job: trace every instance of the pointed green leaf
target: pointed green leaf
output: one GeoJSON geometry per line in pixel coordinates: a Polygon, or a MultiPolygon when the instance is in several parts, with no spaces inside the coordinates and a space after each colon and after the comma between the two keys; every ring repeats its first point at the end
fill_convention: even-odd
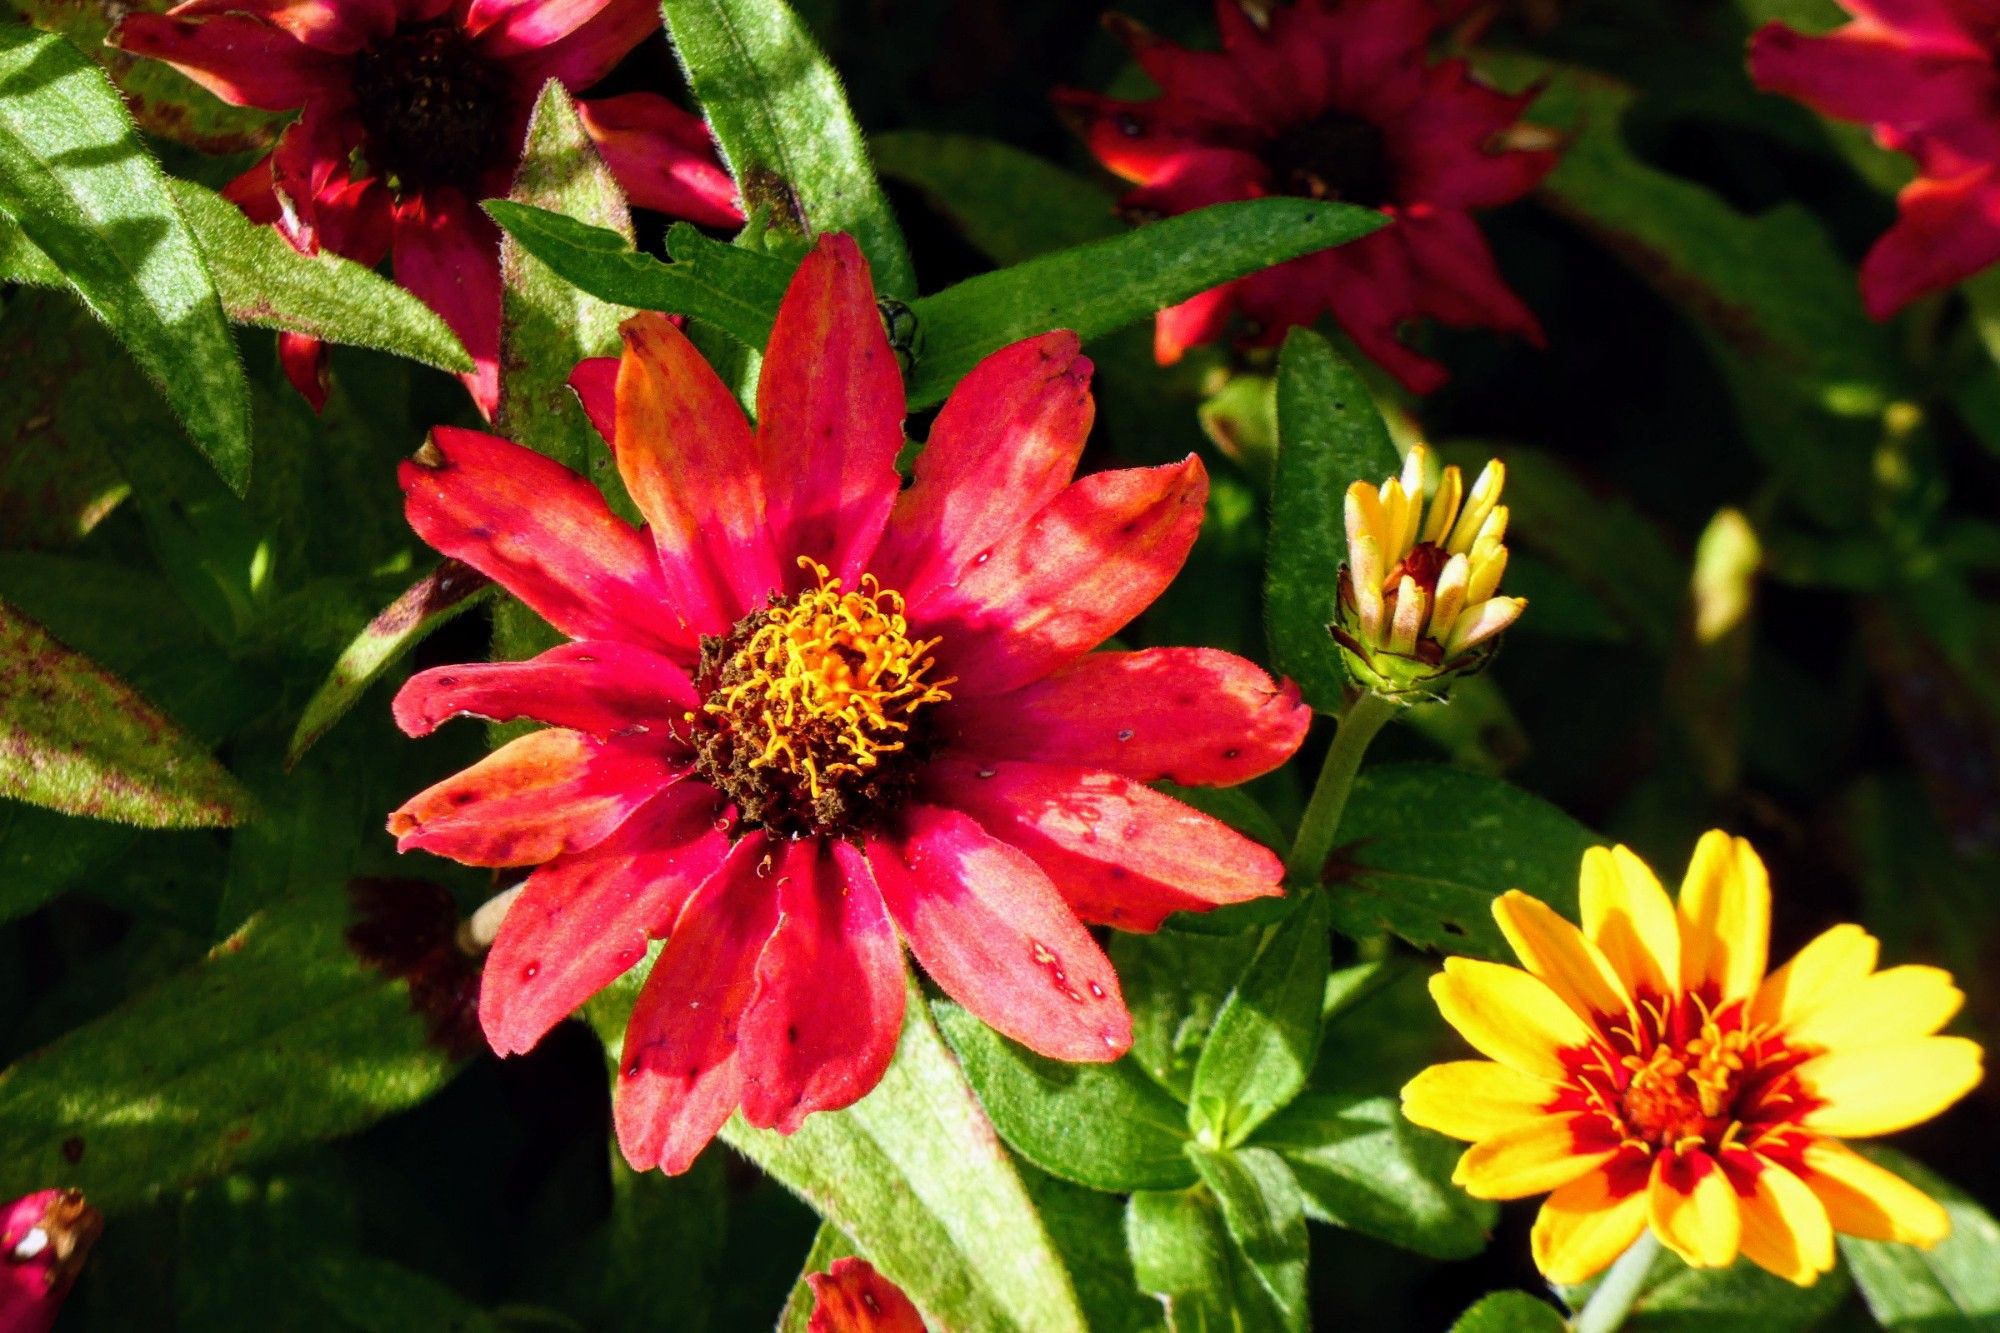
{"type": "Polygon", "coordinates": [[[202,253],[168,190],[165,176],[139,139],[126,110],[103,72],[64,39],[0,24],[0,210],[14,218],[29,241],[46,255],[84,302],[112,329],[165,396],[194,442],[239,495],[248,485],[251,453],[248,390],[227,321],[202,253]]]}
{"type": "Polygon", "coordinates": [[[1131,1195],[1125,1217],[1126,1239],[1138,1286],[1161,1301],[1171,1333],[1280,1333],[1290,1327],[1227,1230],[1220,1205],[1209,1188],[1171,1193],[1143,1191],[1131,1195]]]}
{"type": "Polygon", "coordinates": [[[1908,1180],[1942,1204],[1951,1218],[1951,1234],[1933,1249],[1839,1236],[1839,1246],[1869,1311],[1884,1328],[1895,1330],[1965,1329],[2000,1330],[2000,1224],[1970,1196],[1904,1154],[1872,1144],[1863,1151],[1878,1164],[1908,1180]]]}
{"type": "Polygon", "coordinates": [[[1452,1325],[1451,1333],[1564,1333],[1570,1325],[1554,1307],[1522,1291],[1502,1291],[1489,1294],[1474,1304],[1452,1325]]]}
{"type": "Polygon", "coordinates": [[[1285,919],[1265,930],[1261,948],[1238,980],[1214,1021],[1195,1069],[1189,1103],[1192,1122],[1204,1128],[1203,1141],[1236,1145],[1294,1097],[1305,1084],[1318,1051],[1330,960],[1329,921],[1323,894],[1304,895],[1285,919]]]}
{"type": "Polygon", "coordinates": [[[1130,1057],[1158,1083],[1184,1102],[1191,1096],[1194,1073],[1209,1034],[1220,1011],[1259,945],[1260,931],[1217,934],[1168,928],[1149,934],[1114,932],[1109,949],[1133,1016],[1134,1038],[1130,1057]]]}
{"type": "Polygon", "coordinates": [[[1268,1150],[1254,1147],[1220,1152],[1192,1146],[1188,1152],[1218,1202],[1227,1232],[1288,1329],[1303,1330],[1308,1326],[1306,1279],[1309,1249],[1302,1193],[1283,1159],[1268,1150]]]}

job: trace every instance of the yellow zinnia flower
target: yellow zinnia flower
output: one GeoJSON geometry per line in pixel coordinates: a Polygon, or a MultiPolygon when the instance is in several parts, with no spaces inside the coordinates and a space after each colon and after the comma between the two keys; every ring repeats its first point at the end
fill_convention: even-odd
{"type": "Polygon", "coordinates": [[[1577,1283],[1605,1268],[1648,1227],[1693,1267],[1724,1267],[1741,1255],[1791,1281],[1807,1285],[1834,1265],[1833,1233],[1931,1246],[1948,1234],[1948,1216],[1932,1198],[1839,1142],[1898,1131],[1937,1115],[1980,1081],[1982,1051],[1972,1040],[1936,1035],[1964,999],[1945,971],[1916,965],[1875,971],[1878,942],[1853,924],[1828,929],[1783,967],[1766,976],[1770,902],[1767,872],[1749,843],[1715,831],[1701,838],[1675,907],[1650,869],[1627,848],[1592,848],[1581,865],[1581,931],[1537,899],[1513,890],[1494,902],[1495,918],[1527,970],[1452,957],[1430,987],[1445,1018],[1490,1061],[1449,1062],[1428,1068],[1402,1090],[1404,1114],[1415,1123],[1471,1143],[1453,1178],[1475,1197],[1510,1200],[1549,1192],[1532,1232],[1533,1259],[1552,1282],[1577,1283]]]}
{"type": "Polygon", "coordinates": [[[1495,595],[1506,564],[1507,507],[1498,503],[1505,475],[1501,461],[1491,460],[1467,493],[1458,466],[1445,467],[1436,493],[1426,505],[1423,490],[1429,450],[1418,444],[1409,450],[1401,476],[1379,485],[1357,481],[1350,486],[1344,500],[1348,558],[1341,570],[1337,622],[1330,627],[1351,676],[1362,688],[1384,695],[1436,694],[1450,678],[1482,667],[1496,645],[1497,636],[1521,614],[1526,600],[1495,595]]]}

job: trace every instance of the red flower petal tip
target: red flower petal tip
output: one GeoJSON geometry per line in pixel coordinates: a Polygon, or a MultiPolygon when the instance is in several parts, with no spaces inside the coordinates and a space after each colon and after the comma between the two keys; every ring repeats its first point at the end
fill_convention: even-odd
{"type": "Polygon", "coordinates": [[[7,1333],[48,1333],[102,1227],[102,1217],[78,1191],[49,1189],[27,1195],[0,1211],[0,1331],[7,1333]]]}
{"type": "Polygon", "coordinates": [[[807,1324],[808,1333],[926,1333],[920,1313],[900,1288],[886,1279],[864,1259],[849,1257],[833,1261],[827,1272],[808,1275],[805,1279],[813,1294],[814,1307],[807,1324]]]}

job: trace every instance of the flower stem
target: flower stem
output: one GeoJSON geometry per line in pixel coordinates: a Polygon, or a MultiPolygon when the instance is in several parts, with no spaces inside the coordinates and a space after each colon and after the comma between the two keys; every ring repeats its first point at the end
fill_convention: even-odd
{"type": "Polygon", "coordinates": [[[1325,758],[1286,865],[1287,878],[1294,882],[1316,883],[1326,859],[1334,847],[1340,821],[1363,756],[1375,735],[1397,711],[1397,704],[1370,691],[1362,691],[1349,702],[1338,717],[1337,730],[1325,758]]]}
{"type": "Polygon", "coordinates": [[[1572,1323],[1573,1333],[1614,1333],[1622,1324],[1637,1297],[1646,1277],[1662,1247],[1660,1242],[1649,1228],[1643,1232],[1614,1264],[1572,1323]]]}

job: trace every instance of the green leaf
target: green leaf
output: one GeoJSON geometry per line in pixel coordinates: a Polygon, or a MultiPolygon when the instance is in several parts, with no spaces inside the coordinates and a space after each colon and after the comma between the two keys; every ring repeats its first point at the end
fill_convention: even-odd
{"type": "Polygon", "coordinates": [[[806,1276],[827,1272],[836,1260],[857,1255],[852,1243],[835,1227],[822,1223],[815,1234],[814,1241],[800,1267],[800,1275],[789,1295],[777,1323],[777,1333],[809,1333],[808,1324],[816,1306],[816,1300],[806,1276]]]}
{"type": "Polygon", "coordinates": [[[227,322],[199,247],[169,193],[166,178],[140,141],[118,95],[101,70],[60,37],[0,24],[0,211],[12,216],[26,235],[63,273],[72,290],[111,328],[162,392],[194,442],[239,495],[248,485],[251,455],[248,391],[227,322]]]}
{"type": "Polygon", "coordinates": [[[0,1192],[10,1196],[50,1186],[79,1188],[108,1213],[134,1208],[160,1189],[183,1188],[312,1142],[347,1134],[425,1099],[447,1080],[455,1064],[430,1043],[405,986],[364,965],[347,947],[345,898],[336,892],[287,901],[253,918],[196,966],[141,994],[111,1013],[0,1071],[0,1192]]]}
{"type": "Polygon", "coordinates": [[[1933,1249],[1839,1236],[1839,1246],[1869,1311],[1882,1326],[1891,1330],[1956,1328],[2000,1330],[2000,1223],[1967,1194],[1900,1152],[1871,1144],[1861,1150],[1879,1165],[1903,1177],[1938,1201],[1951,1217],[1951,1233],[1933,1249]]]}
{"type": "Polygon", "coordinates": [[[746,212],[772,228],[810,236],[829,231],[852,233],[870,262],[876,287],[882,295],[906,300],[915,293],[915,276],[901,233],[869,163],[866,147],[838,78],[795,12],[780,0],[665,0],[662,8],[675,49],[739,187],[746,212]]]}
{"type": "Polygon", "coordinates": [[[1236,1145],[1295,1096],[1305,1084],[1317,1054],[1330,961],[1328,914],[1323,894],[1305,894],[1286,918],[1265,930],[1262,945],[1218,1013],[1193,1074],[1189,1119],[1202,1131],[1203,1142],[1236,1145]]]}
{"type": "Polygon", "coordinates": [[[1278,451],[1270,503],[1270,536],[1266,546],[1265,605],[1273,666],[1297,682],[1306,700],[1322,713],[1341,708],[1348,679],[1328,630],[1335,617],[1339,570],[1346,561],[1344,507],[1347,488],[1356,480],[1380,481],[1400,471],[1400,459],[1363,380],[1326,339],[1304,328],[1291,331],[1280,352],[1277,391],[1278,451]]]}
{"type": "Polygon", "coordinates": [[[1220,1206],[1225,1228],[1266,1294],[1278,1310],[1285,1327],[1303,1330],[1308,1324],[1306,1277],[1309,1249],[1302,1192],[1281,1157],[1263,1148],[1243,1148],[1220,1153],[1192,1145],[1188,1152],[1220,1206]]]}
{"type": "Polygon", "coordinates": [[[1098,1190],[1123,1193],[1136,1189],[1179,1189],[1193,1184],[1196,1176],[1182,1150],[1189,1140],[1184,1108],[1154,1084],[1127,1058],[1107,1065],[1069,1064],[1044,1058],[1004,1038],[959,1006],[939,1001],[934,1007],[938,1025],[962,1062],[967,1077],[1004,1140],[1028,1161],[1057,1177],[1098,1190]]]}
{"type": "Polygon", "coordinates": [[[1015,341],[1053,329],[1072,329],[1086,342],[1152,316],[1155,312],[1234,278],[1368,235],[1386,223],[1381,214],[1347,205],[1269,198],[1215,205],[969,279],[913,303],[921,344],[908,392],[912,410],[938,403],[981,358],[1015,341]]]}
{"type": "Polygon", "coordinates": [[[1127,1203],[1123,1197],[1073,1185],[1030,1167],[1020,1173],[1036,1208],[1069,1269],[1091,1333],[1156,1333],[1164,1327],[1160,1306],[1139,1290],[1125,1240],[1123,1220],[1127,1203]]]}
{"type": "MultiPolygon", "coordinates": [[[[358,1333],[399,1333],[418,1328],[451,1333],[501,1333],[507,1326],[434,1279],[388,1260],[353,1253],[327,1252],[311,1258],[300,1274],[306,1293],[358,1333]]],[[[288,1264],[298,1260],[297,1254],[287,1254],[288,1264]]]]}
{"type": "Polygon", "coordinates": [[[0,602],[0,794],[72,814],[157,828],[227,826],[247,816],[250,799],[233,778],[196,742],[120,680],[52,637],[36,623],[0,602]]]}
{"type": "Polygon", "coordinates": [[[1451,1327],[1451,1333],[1565,1333],[1569,1326],[1561,1314],[1547,1303],[1521,1291],[1499,1291],[1488,1294],[1467,1310],[1451,1327]]]}
{"type": "MultiPolygon", "coordinates": [[[[1848,1296],[1853,1286],[1844,1270],[1838,1268],[1809,1287],[1800,1287],[1743,1259],[1726,1269],[1693,1269],[1669,1252],[1662,1252],[1649,1270],[1643,1288],[1621,1328],[1629,1333],[1799,1333],[1819,1327],[1848,1296]]],[[[1578,1309],[1593,1286],[1563,1289],[1564,1299],[1578,1309]]]]}
{"type": "Polygon", "coordinates": [[[1195,1070],[1213,1023],[1260,944],[1259,932],[1213,934],[1166,928],[1150,934],[1114,932],[1109,948],[1133,1018],[1134,1038],[1130,1056],[1155,1081],[1185,1103],[1191,1097],[1195,1070]]]}
{"type": "Polygon", "coordinates": [[[1274,1150],[1289,1163],[1304,1195],[1306,1211],[1316,1220],[1351,1229],[1438,1259],[1463,1259],[1481,1251],[1498,1214],[1495,1204],[1473,1199],[1450,1181],[1461,1146],[1405,1122],[1394,1097],[1307,1092],[1262,1127],[1251,1142],[1274,1150]]]}
{"type": "Polygon", "coordinates": [[[1578,879],[1583,851],[1606,841],[1550,804],[1497,778],[1435,765],[1399,764],[1370,767],[1358,778],[1340,828],[1346,847],[1335,850],[1338,876],[1329,886],[1335,926],[1359,937],[1389,931],[1423,948],[1506,961],[1512,956],[1491,916],[1491,901],[1509,888],[1519,888],[1575,920],[1578,879]]]}
{"type": "Polygon", "coordinates": [[[1138,1286],[1161,1301],[1172,1333],[1264,1333],[1288,1328],[1283,1316],[1229,1234],[1217,1198],[1204,1186],[1172,1193],[1142,1191],[1131,1195],[1125,1215],[1126,1240],[1138,1286]]]}
{"type": "Polygon", "coordinates": [[[1116,216],[1114,198],[1095,182],[1000,141],[973,136],[909,130],[876,135],[871,144],[878,169],[885,176],[914,185],[972,246],[1000,265],[1017,264],[1036,255],[1112,236],[1125,229],[1116,216]]]}

